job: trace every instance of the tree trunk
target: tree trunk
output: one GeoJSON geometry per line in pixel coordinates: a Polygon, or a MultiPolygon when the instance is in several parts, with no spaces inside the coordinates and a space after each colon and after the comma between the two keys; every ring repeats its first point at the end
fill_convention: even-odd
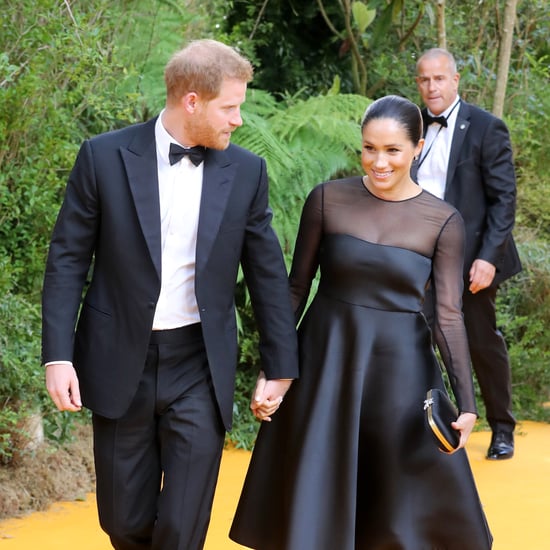
{"type": "Polygon", "coordinates": [[[323,18],[331,31],[348,45],[352,56],[352,78],[354,85],[354,89],[357,94],[366,95],[367,77],[367,69],[361,53],[359,47],[358,41],[353,29],[352,16],[352,4],[351,0],[342,0],[339,2],[344,18],[345,28],[345,32],[338,31],[330,19],[326,11],[322,0],[316,0],[323,18]]]}
{"type": "Polygon", "coordinates": [[[33,412],[26,412],[17,423],[12,434],[12,457],[11,461],[13,465],[19,464],[24,456],[36,450],[42,444],[44,440],[43,419],[40,410],[33,412]]]}
{"type": "Polygon", "coordinates": [[[437,10],[437,18],[438,40],[438,47],[443,49],[447,49],[446,40],[446,36],[445,13],[445,0],[436,0],[437,10]]]}
{"type": "Polygon", "coordinates": [[[513,35],[518,0],[506,0],[505,7],[503,28],[499,46],[499,55],[496,84],[493,105],[493,114],[502,119],[504,108],[504,102],[506,91],[510,61],[513,35]]]}

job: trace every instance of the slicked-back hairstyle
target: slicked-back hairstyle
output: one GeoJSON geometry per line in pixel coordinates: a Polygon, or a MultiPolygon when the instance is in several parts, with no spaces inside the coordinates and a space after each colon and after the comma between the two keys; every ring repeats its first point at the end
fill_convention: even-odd
{"type": "Polygon", "coordinates": [[[371,121],[375,119],[392,119],[399,123],[404,129],[408,137],[413,144],[417,145],[422,137],[423,133],[422,120],[421,112],[418,106],[409,100],[405,98],[395,95],[387,95],[371,103],[364,113],[361,123],[361,131],[371,121]]]}
{"type": "Polygon", "coordinates": [[[443,56],[448,59],[450,69],[453,74],[457,72],[457,68],[455,58],[450,52],[445,49],[441,48],[431,48],[424,52],[418,59],[416,65],[417,74],[421,62],[427,59],[432,59],[443,56]]]}
{"type": "Polygon", "coordinates": [[[186,47],[175,53],[166,65],[164,75],[168,102],[179,99],[189,92],[195,92],[205,99],[210,100],[218,96],[223,80],[227,78],[239,80],[247,83],[252,80],[253,68],[250,62],[231,47],[217,41],[208,39],[203,39],[190,42],[186,47]]]}

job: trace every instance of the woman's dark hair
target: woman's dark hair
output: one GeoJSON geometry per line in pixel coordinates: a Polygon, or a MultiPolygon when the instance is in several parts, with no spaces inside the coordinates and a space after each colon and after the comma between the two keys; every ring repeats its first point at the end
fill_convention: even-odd
{"type": "Polygon", "coordinates": [[[398,122],[405,130],[407,135],[413,144],[418,144],[423,135],[422,118],[420,108],[408,99],[395,95],[387,95],[371,103],[364,113],[361,123],[361,131],[371,120],[385,118],[389,118],[398,122]]]}

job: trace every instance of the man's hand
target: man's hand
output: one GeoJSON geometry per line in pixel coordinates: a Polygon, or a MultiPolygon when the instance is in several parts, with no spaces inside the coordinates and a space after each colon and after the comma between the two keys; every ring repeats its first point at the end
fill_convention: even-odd
{"type": "Polygon", "coordinates": [[[82,406],[78,379],[74,367],[68,363],[51,363],[46,366],[46,386],[50,396],[57,408],[61,411],[67,411],[76,412],[80,410],[82,406]]]}
{"type": "Polygon", "coordinates": [[[257,419],[265,421],[271,421],[271,416],[276,412],[283,400],[283,398],[292,383],[292,379],[283,379],[267,380],[263,371],[260,371],[256,384],[250,407],[257,419]]]}
{"type": "Polygon", "coordinates": [[[496,271],[496,267],[492,264],[484,260],[476,259],[473,263],[469,272],[469,279],[470,281],[469,290],[474,294],[490,286],[494,279],[496,271]]]}

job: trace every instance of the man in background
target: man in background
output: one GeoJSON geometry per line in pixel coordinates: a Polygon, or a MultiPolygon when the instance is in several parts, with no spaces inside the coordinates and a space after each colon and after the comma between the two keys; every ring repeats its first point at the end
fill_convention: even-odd
{"type": "MultiPolygon", "coordinates": [[[[472,362],[485,406],[487,419],[493,433],[487,455],[488,459],[497,460],[508,459],[513,456],[515,420],[511,410],[511,370],[506,346],[502,335],[497,328],[495,303],[499,284],[521,270],[521,264],[512,235],[515,220],[516,184],[509,132],[503,121],[483,110],[462,100],[458,95],[459,76],[453,56],[444,49],[435,48],[427,51],[418,59],[416,81],[424,106],[423,113],[425,140],[424,148],[412,169],[413,178],[425,189],[455,206],[464,219],[466,232],[464,275],[463,311],[472,362]]],[[[430,300],[426,300],[427,316],[433,322],[430,300]]]]}

